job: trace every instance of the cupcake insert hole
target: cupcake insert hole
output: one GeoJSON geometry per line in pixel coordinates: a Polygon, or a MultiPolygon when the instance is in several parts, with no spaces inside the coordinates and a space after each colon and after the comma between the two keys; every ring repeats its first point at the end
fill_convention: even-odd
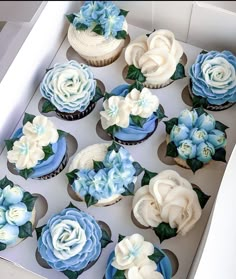
{"type": "Polygon", "coordinates": [[[7,167],[9,171],[10,172],[15,175],[18,175],[18,171],[17,173],[16,168],[12,162],[11,164],[8,160],[7,162],[7,167]]]}
{"type": "Polygon", "coordinates": [[[95,79],[97,82],[97,86],[99,87],[103,94],[105,94],[105,90],[106,91],[104,83],[100,80],[99,79],[95,79]]]}
{"type": "Polygon", "coordinates": [[[163,251],[168,257],[171,263],[172,269],[172,277],[176,274],[179,268],[179,262],[177,256],[171,251],[167,249],[162,249],[163,251]]]}
{"type": "Polygon", "coordinates": [[[39,101],[38,105],[38,109],[41,114],[47,117],[51,117],[56,116],[56,115],[55,111],[51,111],[46,113],[42,111],[42,109],[43,105],[46,100],[46,99],[42,97],[39,101]]]}
{"type": "Polygon", "coordinates": [[[70,60],[74,60],[80,63],[87,64],[88,64],[85,59],[84,59],[71,47],[70,46],[66,52],[66,57],[70,62],[70,60]]]}
{"type": "Polygon", "coordinates": [[[33,196],[36,197],[37,197],[37,199],[35,203],[36,214],[35,223],[33,227],[37,227],[38,221],[46,215],[48,208],[48,204],[46,198],[40,194],[36,193],[34,193],[33,196]]]}
{"type": "Polygon", "coordinates": [[[96,132],[98,136],[102,139],[107,141],[111,141],[112,139],[112,137],[108,135],[106,131],[102,128],[101,121],[100,119],[97,123],[96,128],[96,132]]]}
{"type": "Polygon", "coordinates": [[[130,79],[128,79],[126,78],[128,73],[128,67],[130,66],[126,65],[122,71],[122,76],[126,83],[127,82],[129,84],[135,83],[134,82],[134,81],[130,79]]]}
{"type": "Polygon", "coordinates": [[[174,165],[176,164],[173,158],[168,156],[166,156],[166,151],[167,145],[165,140],[163,143],[162,142],[158,148],[157,153],[157,154],[161,162],[167,165],[174,165]]]}
{"type": "Polygon", "coordinates": [[[70,157],[74,155],[78,147],[78,143],[75,137],[69,133],[68,134],[66,138],[67,142],[67,153],[68,157],[70,157]]]}
{"type": "Polygon", "coordinates": [[[187,64],[188,58],[187,60],[187,56],[184,52],[182,56],[180,59],[180,63],[185,66],[187,64]]]}
{"type": "Polygon", "coordinates": [[[194,105],[193,104],[192,99],[190,96],[189,89],[188,85],[185,87],[184,88],[181,95],[182,97],[182,101],[183,99],[184,103],[190,106],[194,105]]]}
{"type": "Polygon", "coordinates": [[[131,38],[130,40],[130,36],[131,35],[127,34],[124,44],[124,48],[125,48],[129,45],[131,38]]]}
{"type": "Polygon", "coordinates": [[[150,228],[143,225],[138,222],[134,215],[133,210],[131,212],[131,219],[134,225],[141,229],[148,229],[150,228]]]}
{"type": "Polygon", "coordinates": [[[38,248],[37,248],[35,253],[35,257],[38,264],[42,267],[48,269],[52,269],[44,259],[43,259],[38,251],[38,248]]]}
{"type": "Polygon", "coordinates": [[[79,202],[83,201],[75,192],[72,188],[70,184],[68,184],[67,187],[67,191],[70,197],[74,200],[79,202]]]}

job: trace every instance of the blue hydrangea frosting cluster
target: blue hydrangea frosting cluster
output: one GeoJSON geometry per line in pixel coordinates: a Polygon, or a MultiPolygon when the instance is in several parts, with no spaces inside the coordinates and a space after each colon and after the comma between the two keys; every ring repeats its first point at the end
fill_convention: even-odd
{"type": "Polygon", "coordinates": [[[220,52],[216,51],[211,51],[204,54],[199,54],[195,62],[191,67],[189,73],[192,83],[192,91],[194,95],[202,97],[207,99],[208,103],[215,105],[221,105],[227,102],[236,102],[236,57],[229,51],[224,51],[220,52]]]}
{"type": "Polygon", "coordinates": [[[87,28],[91,27],[93,29],[97,24],[101,27],[103,31],[103,35],[107,38],[110,36],[116,37],[117,33],[122,30],[124,21],[125,20],[125,16],[121,14],[121,10],[114,4],[110,1],[85,1],[85,2],[80,9],[79,13],[73,13],[74,16],[72,24],[74,25],[76,29],[81,29],[81,24],[87,28]]]}
{"type": "Polygon", "coordinates": [[[96,260],[99,256],[101,252],[101,244],[102,232],[99,226],[93,217],[75,208],[66,208],[59,213],[51,217],[45,226],[43,227],[41,235],[38,240],[38,250],[42,258],[53,268],[58,271],[63,271],[67,270],[74,271],[81,271],[91,262],[96,260]]]}
{"type": "Polygon", "coordinates": [[[121,194],[126,191],[124,187],[133,182],[136,171],[132,163],[133,161],[129,152],[124,148],[120,147],[118,151],[113,150],[107,152],[105,157],[103,161],[102,160],[103,167],[97,171],[93,169],[83,169],[79,170],[75,173],[77,177],[74,181],[72,185],[73,190],[83,197],[88,194],[95,198],[97,200],[105,199],[117,194],[121,194]]]}
{"type": "Polygon", "coordinates": [[[216,122],[214,118],[211,114],[203,113],[199,116],[196,110],[189,111],[188,109],[184,109],[180,114],[178,118],[178,123],[171,128],[170,135],[170,141],[174,143],[177,148],[178,154],[179,157],[184,160],[191,159],[195,158],[203,163],[207,163],[211,160],[217,149],[224,148],[227,141],[225,132],[222,131],[216,128],[216,122]]]}
{"type": "Polygon", "coordinates": [[[24,192],[22,188],[16,185],[10,186],[12,185],[8,185],[2,189],[0,188],[0,244],[11,245],[17,241],[19,233],[19,227],[22,226],[32,219],[32,212],[27,210],[27,205],[23,202],[24,192]]]}

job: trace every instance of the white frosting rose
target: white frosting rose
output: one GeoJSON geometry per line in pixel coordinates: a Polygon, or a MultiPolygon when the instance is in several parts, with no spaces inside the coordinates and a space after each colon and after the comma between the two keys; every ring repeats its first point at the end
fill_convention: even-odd
{"type": "Polygon", "coordinates": [[[86,236],[85,232],[77,221],[69,220],[62,220],[62,221],[53,227],[51,231],[52,239],[52,243],[54,248],[53,252],[55,256],[59,259],[65,260],[71,258],[76,255],[82,250],[86,242],[86,236]]]}
{"type": "Polygon", "coordinates": [[[236,85],[236,75],[234,66],[228,62],[225,58],[221,57],[217,57],[209,60],[205,60],[201,66],[202,74],[205,80],[206,84],[212,87],[212,92],[217,93],[221,94],[226,92],[230,89],[235,87],[236,85]]]}
{"type": "Polygon", "coordinates": [[[126,237],[117,244],[115,248],[115,257],[112,263],[112,266],[120,270],[125,270],[131,268],[132,266],[136,266],[138,267],[143,265],[150,261],[148,257],[148,256],[153,254],[154,252],[154,247],[150,242],[144,241],[144,239],[142,235],[138,234],[134,234],[126,237]]]}
{"type": "Polygon", "coordinates": [[[24,225],[26,222],[30,220],[32,213],[27,211],[27,208],[25,204],[21,202],[9,206],[8,210],[6,212],[6,219],[8,223],[9,224],[13,225],[20,226],[24,225]]]}
{"type": "Polygon", "coordinates": [[[139,267],[134,266],[129,269],[125,272],[125,275],[127,279],[147,279],[145,278],[152,279],[164,279],[163,275],[160,272],[156,271],[157,266],[156,266],[155,262],[150,260],[148,263],[143,266],[139,267]]]}
{"type": "Polygon", "coordinates": [[[105,100],[103,104],[104,109],[105,110],[100,112],[101,118],[101,122],[103,129],[107,129],[109,127],[113,125],[116,125],[123,128],[127,128],[129,125],[129,117],[131,109],[130,104],[126,102],[124,97],[120,96],[113,96],[106,100],[105,100]]]}
{"type": "Polygon", "coordinates": [[[125,99],[129,102],[132,107],[131,112],[132,115],[137,115],[143,118],[147,118],[151,116],[153,112],[154,112],[158,109],[159,105],[159,100],[157,96],[153,94],[152,93],[149,89],[145,88],[143,88],[141,92],[134,88],[131,92],[126,95],[125,99]]]}
{"type": "Polygon", "coordinates": [[[176,62],[174,56],[170,55],[168,51],[165,49],[160,49],[156,48],[154,49],[149,50],[144,54],[142,55],[139,61],[139,66],[140,64],[141,71],[146,78],[146,82],[152,85],[161,84],[165,83],[168,79],[169,80],[174,73],[176,69],[176,62]]]}
{"type": "Polygon", "coordinates": [[[44,159],[45,155],[41,147],[39,146],[38,145],[36,141],[31,138],[25,137],[27,136],[22,136],[19,140],[15,141],[12,150],[8,151],[7,155],[7,159],[8,159],[10,163],[15,163],[16,167],[20,170],[24,169],[28,169],[32,168],[37,165],[38,161],[44,159]]]}
{"type": "Polygon", "coordinates": [[[142,35],[137,38],[128,45],[125,51],[125,59],[127,64],[129,65],[133,65],[137,68],[140,68],[139,62],[140,58],[144,53],[148,51],[147,40],[147,39],[146,35],[142,35]]]}
{"type": "Polygon", "coordinates": [[[23,127],[23,134],[34,141],[38,143],[39,146],[46,146],[51,143],[51,144],[57,142],[59,136],[57,130],[54,125],[52,121],[50,121],[47,117],[40,115],[39,115],[34,118],[32,124],[31,122],[27,122],[23,127]]]}
{"type": "Polygon", "coordinates": [[[175,36],[174,35],[171,31],[162,29],[160,29],[150,34],[150,35],[147,39],[148,50],[156,48],[167,50],[175,59],[177,65],[183,53],[183,49],[179,42],[175,40],[175,36]]]}

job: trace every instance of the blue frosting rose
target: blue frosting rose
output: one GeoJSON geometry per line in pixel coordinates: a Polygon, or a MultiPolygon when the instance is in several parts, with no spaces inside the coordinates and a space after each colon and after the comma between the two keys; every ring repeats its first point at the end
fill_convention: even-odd
{"type": "Polygon", "coordinates": [[[219,105],[223,104],[227,102],[236,102],[236,57],[229,51],[224,51],[220,52],[216,51],[211,51],[205,54],[199,54],[195,62],[191,67],[189,73],[192,83],[192,91],[194,95],[202,97],[207,99],[208,103],[215,105],[219,105]]]}
{"type": "Polygon", "coordinates": [[[69,270],[74,271],[78,271],[82,270],[91,262],[96,260],[99,256],[101,252],[101,245],[102,231],[93,217],[75,208],[66,208],[59,213],[51,217],[43,229],[40,237],[38,240],[38,250],[41,256],[50,266],[56,270],[61,271],[69,270]]]}
{"type": "Polygon", "coordinates": [[[95,94],[96,88],[96,81],[93,74],[88,66],[84,64],[81,64],[73,60],[72,60],[63,64],[55,64],[53,68],[48,71],[45,75],[40,85],[40,91],[43,97],[50,101],[59,111],[68,113],[72,113],[76,111],[84,112],[89,105],[95,94]]]}

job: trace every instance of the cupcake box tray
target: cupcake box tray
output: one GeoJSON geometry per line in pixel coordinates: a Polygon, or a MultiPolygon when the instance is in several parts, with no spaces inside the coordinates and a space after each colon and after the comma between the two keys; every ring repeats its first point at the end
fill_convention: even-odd
{"type": "MultiPolygon", "coordinates": [[[[25,180],[21,177],[11,173],[7,166],[6,149],[4,149],[0,157],[1,177],[5,175],[10,179],[32,193],[37,193],[41,196],[39,205],[40,217],[38,226],[45,224],[52,214],[58,213],[71,202],[82,210],[94,216],[97,220],[101,220],[108,224],[112,232],[112,243],[105,248],[95,265],[81,275],[80,279],[103,279],[107,258],[117,242],[118,234],[127,235],[137,232],[142,234],[146,240],[159,245],[159,240],[151,229],[142,229],[135,226],[131,220],[132,197],[125,197],[119,202],[108,207],[86,207],[85,203],[76,201],[68,192],[68,181],[65,175],[68,171],[68,167],[75,153],[89,145],[97,143],[108,142],[98,125],[100,117],[99,112],[102,108],[102,100],[99,100],[94,110],[83,119],[74,121],[66,121],[55,116],[47,115],[55,124],[57,128],[69,132],[72,136],[69,140],[69,149],[70,157],[67,165],[63,171],[55,177],[48,180],[25,180]]],[[[192,183],[197,185],[207,194],[212,196],[204,209],[200,219],[193,229],[185,236],[178,236],[162,242],[160,247],[168,252],[171,257],[175,272],[174,279],[195,278],[190,271],[217,195],[227,164],[220,162],[213,161],[202,169],[193,174],[191,170],[187,170],[175,165],[170,165],[164,156],[163,143],[165,139],[165,123],[160,122],[155,133],[146,141],[141,144],[132,146],[126,146],[135,160],[148,170],[155,172],[159,172],[166,169],[173,169],[192,183]]],[[[36,258],[37,239],[35,231],[32,238],[28,238],[15,247],[0,252],[0,257],[4,258],[22,266],[27,269],[44,277],[55,279],[66,278],[62,273],[42,267],[38,262],[36,258]]],[[[185,94],[189,79],[185,78],[174,82],[165,88],[152,90],[158,97],[165,110],[165,114],[170,118],[177,116],[182,109],[188,107],[185,94]]],[[[91,67],[95,77],[103,82],[106,92],[110,92],[115,86],[125,83],[122,72],[126,64],[124,58],[124,49],[118,60],[107,66],[99,68],[91,67]]],[[[224,111],[211,112],[215,118],[231,128],[226,130],[228,138],[226,160],[228,161],[236,140],[236,132],[234,128],[234,121],[236,117],[236,108],[232,107],[224,111]]],[[[70,59],[74,59],[83,62],[70,47],[66,37],[61,46],[57,52],[50,66],[56,63],[62,63],[70,59]]],[[[201,49],[185,43],[181,43],[187,58],[186,73],[201,49]]],[[[41,95],[38,87],[25,111],[36,115],[40,114],[40,105],[41,95]]],[[[145,30],[129,24],[129,33],[132,40],[139,35],[148,33],[152,30],[145,30]]],[[[140,187],[141,173],[136,184],[136,188],[140,187]]],[[[21,126],[22,120],[21,118],[16,128],[21,126]]],[[[203,248],[197,252],[201,255],[203,248]]]]}

